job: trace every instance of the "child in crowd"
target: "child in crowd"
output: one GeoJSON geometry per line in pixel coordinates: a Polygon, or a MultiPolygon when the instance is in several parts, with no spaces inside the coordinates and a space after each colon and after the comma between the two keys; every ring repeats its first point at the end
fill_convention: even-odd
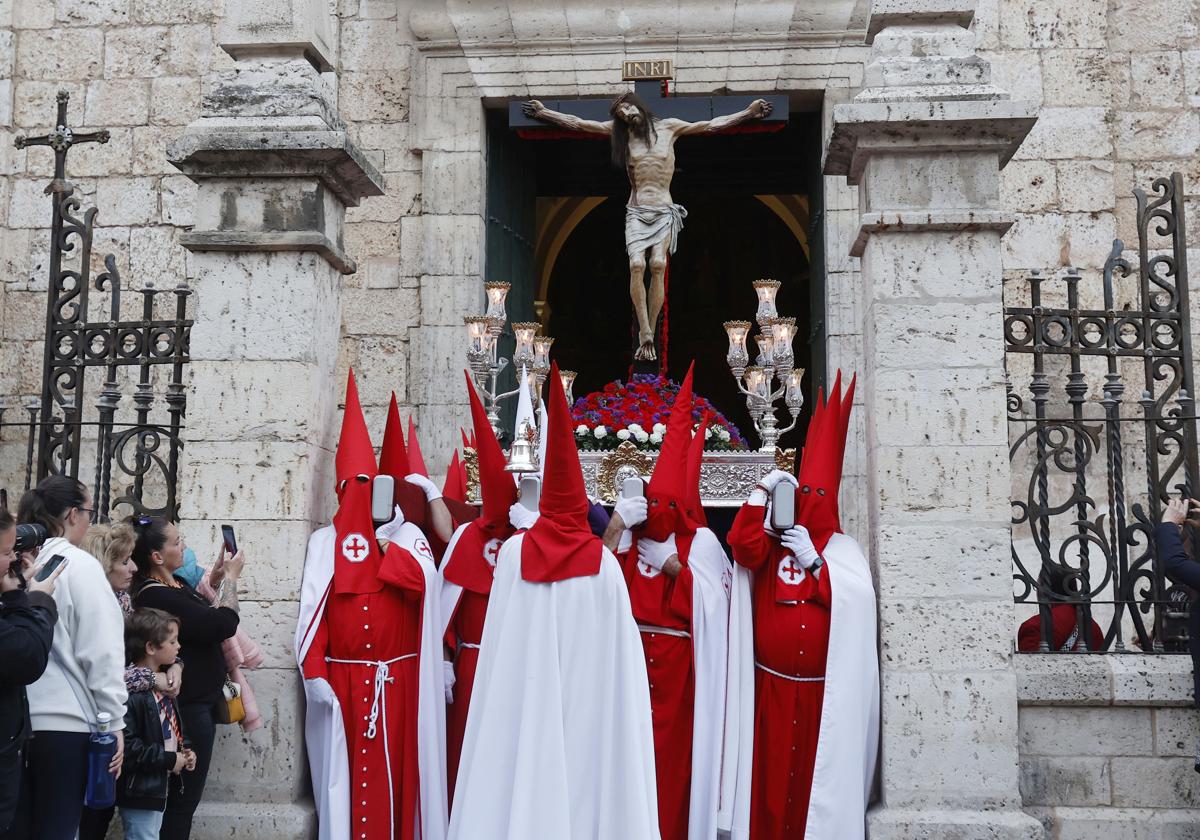
{"type": "MultiPolygon", "coordinates": [[[[118,804],[126,840],[157,840],[167,799],[169,774],[195,769],[196,756],[187,746],[174,699],[154,688],[130,692],[125,719],[125,758],[122,775],[118,783],[118,804]]],[[[132,612],[126,620],[126,656],[129,664],[150,669],[156,673],[175,663],[180,647],[178,639],[179,622],[175,617],[158,609],[142,608],[132,612]]]]}

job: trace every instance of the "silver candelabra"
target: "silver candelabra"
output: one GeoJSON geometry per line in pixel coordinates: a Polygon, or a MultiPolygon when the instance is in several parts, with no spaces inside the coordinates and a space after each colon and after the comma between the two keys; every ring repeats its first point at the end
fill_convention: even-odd
{"type": "MultiPolygon", "coordinates": [[[[482,397],[489,422],[499,439],[501,432],[499,421],[499,405],[503,400],[520,395],[522,373],[529,373],[530,400],[536,405],[546,378],[550,371],[550,351],[555,338],[537,335],[541,326],[535,322],[513,322],[511,328],[517,344],[510,360],[498,354],[498,341],[507,324],[506,299],[511,287],[508,282],[486,282],[487,307],[485,315],[465,317],[468,336],[467,357],[469,369],[482,397]],[[498,378],[510,363],[518,372],[518,386],[510,391],[499,393],[498,378]]],[[[560,376],[569,397],[575,375],[572,371],[560,371],[560,376]]],[[[516,438],[527,439],[528,429],[517,430],[516,438]]]]}
{"type": "Polygon", "coordinates": [[[801,387],[804,369],[794,367],[793,341],[797,330],[795,317],[780,317],[777,312],[775,299],[781,284],[775,280],[764,279],[752,283],[758,299],[756,318],[761,334],[753,336],[759,351],[752,366],[746,343],[753,325],[748,321],[729,321],[724,323],[729,342],[727,360],[740,392],[746,396],[746,404],[761,442],[760,452],[774,452],[780,436],[795,428],[803,402],[801,387]],[[778,428],[775,404],[781,398],[792,420],[785,428],[778,428]]]}

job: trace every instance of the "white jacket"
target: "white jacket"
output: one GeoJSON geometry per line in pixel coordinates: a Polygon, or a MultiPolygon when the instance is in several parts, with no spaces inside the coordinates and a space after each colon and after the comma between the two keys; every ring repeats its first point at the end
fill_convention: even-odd
{"type": "Polygon", "coordinates": [[[27,689],[33,731],[90,732],[96,722],[97,713],[106,712],[111,716],[111,730],[123,729],[127,694],[124,682],[124,617],[100,563],[95,557],[60,537],[47,540],[38,556],[37,565],[57,554],[67,558],[67,566],[57,580],[54,595],[58,610],[58,620],[55,626],[52,653],[45,674],[27,689]],[[82,709],[79,697],[92,708],[82,709]]]}

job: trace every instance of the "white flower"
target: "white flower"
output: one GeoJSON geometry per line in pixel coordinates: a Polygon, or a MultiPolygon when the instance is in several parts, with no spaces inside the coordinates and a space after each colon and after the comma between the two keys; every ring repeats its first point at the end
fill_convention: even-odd
{"type": "Polygon", "coordinates": [[[717,430],[717,434],[721,440],[727,442],[731,440],[731,434],[726,428],[722,427],[717,430]]]}
{"type": "Polygon", "coordinates": [[[640,424],[636,423],[631,423],[627,428],[632,434],[636,435],[643,430],[640,424]]]}
{"type": "Polygon", "coordinates": [[[705,440],[708,440],[712,438],[714,433],[713,429],[709,428],[706,428],[705,433],[705,440]]]}
{"type": "Polygon", "coordinates": [[[652,431],[660,436],[664,435],[666,431],[666,426],[661,423],[655,423],[653,427],[652,431]]]}
{"type": "Polygon", "coordinates": [[[662,443],[663,438],[662,434],[657,431],[649,436],[649,441],[653,444],[657,445],[662,443]]]}
{"type": "Polygon", "coordinates": [[[598,439],[604,438],[607,434],[606,428],[602,425],[598,425],[593,431],[594,436],[598,439]]]}
{"type": "Polygon", "coordinates": [[[650,439],[650,435],[640,428],[633,434],[639,443],[646,443],[650,439]]]}
{"type": "Polygon", "coordinates": [[[622,429],[617,432],[616,435],[620,440],[624,441],[629,440],[632,435],[628,429],[622,429]]]}
{"type": "Polygon", "coordinates": [[[576,435],[586,435],[588,431],[588,426],[581,424],[577,426],[575,431],[576,435]]]}

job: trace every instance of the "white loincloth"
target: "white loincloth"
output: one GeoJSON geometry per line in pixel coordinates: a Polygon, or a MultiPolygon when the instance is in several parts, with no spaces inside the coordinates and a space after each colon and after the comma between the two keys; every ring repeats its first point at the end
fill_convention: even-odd
{"type": "Polygon", "coordinates": [[[683,229],[683,220],[687,215],[686,209],[677,204],[654,206],[627,205],[626,210],[625,233],[627,253],[630,257],[643,254],[646,250],[660,243],[669,236],[668,253],[672,254],[676,251],[678,234],[683,229]]]}

